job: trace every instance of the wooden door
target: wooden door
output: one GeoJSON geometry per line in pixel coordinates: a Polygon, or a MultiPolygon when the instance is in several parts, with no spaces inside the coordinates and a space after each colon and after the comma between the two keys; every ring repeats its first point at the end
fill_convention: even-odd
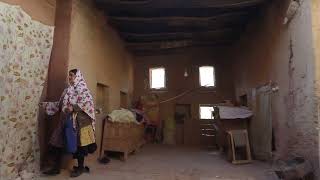
{"type": "Polygon", "coordinates": [[[175,109],[175,113],[176,131],[176,144],[179,145],[187,145],[191,143],[190,141],[189,143],[190,137],[189,139],[190,132],[188,132],[188,128],[185,126],[189,126],[187,125],[190,124],[191,118],[191,105],[189,104],[176,104],[175,109]]]}
{"type": "Polygon", "coordinates": [[[271,103],[271,99],[272,93],[270,85],[258,88],[254,90],[254,116],[250,124],[250,138],[254,156],[256,159],[263,160],[270,160],[272,157],[272,120],[271,103]]]}

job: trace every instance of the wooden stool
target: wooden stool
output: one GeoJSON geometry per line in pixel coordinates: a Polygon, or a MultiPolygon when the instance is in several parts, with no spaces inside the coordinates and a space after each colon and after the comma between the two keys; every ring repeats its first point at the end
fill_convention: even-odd
{"type": "Polygon", "coordinates": [[[242,164],[251,163],[252,161],[252,160],[249,141],[248,134],[247,130],[231,130],[227,132],[230,139],[230,142],[232,153],[231,157],[232,155],[231,162],[234,164],[242,164]],[[240,148],[238,147],[242,147],[246,148],[246,159],[238,160],[237,161],[236,154],[237,156],[236,148],[240,148]]]}

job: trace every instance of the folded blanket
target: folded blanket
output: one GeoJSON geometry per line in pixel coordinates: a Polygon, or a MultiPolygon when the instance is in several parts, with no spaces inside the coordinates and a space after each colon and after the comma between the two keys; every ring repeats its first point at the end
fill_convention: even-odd
{"type": "Polygon", "coordinates": [[[253,116],[253,112],[250,110],[246,108],[242,107],[234,107],[222,106],[218,106],[219,110],[220,118],[223,119],[241,119],[248,118],[252,116],[253,116]]]}
{"type": "Polygon", "coordinates": [[[125,109],[119,109],[121,110],[117,110],[111,111],[113,112],[109,114],[109,120],[112,122],[129,123],[135,123],[139,124],[139,122],[137,122],[136,118],[134,113],[129,110],[125,109]]]}

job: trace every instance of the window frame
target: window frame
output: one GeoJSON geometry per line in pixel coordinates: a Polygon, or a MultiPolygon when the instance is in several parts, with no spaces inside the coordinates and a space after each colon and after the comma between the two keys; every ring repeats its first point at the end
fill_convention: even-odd
{"type": "Polygon", "coordinates": [[[199,119],[205,121],[212,121],[216,120],[214,116],[210,119],[202,119],[201,116],[201,107],[212,107],[214,111],[215,105],[213,104],[199,104],[199,119]]]}
{"type": "Polygon", "coordinates": [[[161,66],[156,66],[158,67],[150,67],[149,70],[149,89],[152,91],[163,91],[167,90],[167,72],[165,67],[161,66]],[[163,69],[164,71],[164,87],[162,88],[154,88],[150,87],[152,86],[152,70],[156,70],[154,69],[163,69]]]}
{"type": "Polygon", "coordinates": [[[208,89],[210,90],[216,88],[217,85],[216,76],[215,66],[213,65],[202,65],[198,67],[198,74],[199,78],[198,76],[199,83],[199,87],[204,89],[208,89]],[[214,85],[212,86],[202,86],[201,83],[201,73],[200,68],[202,67],[212,67],[213,69],[213,77],[214,83],[213,81],[214,85]]]}

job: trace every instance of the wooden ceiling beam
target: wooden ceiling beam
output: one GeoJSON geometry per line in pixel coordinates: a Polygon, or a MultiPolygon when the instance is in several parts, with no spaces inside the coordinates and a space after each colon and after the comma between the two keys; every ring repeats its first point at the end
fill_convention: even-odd
{"type": "Polygon", "coordinates": [[[222,48],[222,49],[226,47],[231,44],[215,44],[217,45],[203,46],[193,46],[180,48],[172,49],[156,49],[148,51],[144,50],[137,50],[135,51],[131,50],[132,54],[133,54],[136,56],[146,56],[163,55],[167,55],[172,54],[183,53],[194,50],[194,48],[201,48],[201,49],[205,48],[209,48],[213,49],[222,48]]]}
{"type": "Polygon", "coordinates": [[[233,42],[233,40],[227,40],[207,41],[201,41],[183,40],[179,40],[175,41],[164,41],[158,42],[138,43],[127,43],[126,46],[129,50],[136,51],[145,51],[164,50],[173,49],[189,47],[198,46],[211,46],[224,45],[229,44],[233,42]]]}
{"type": "Polygon", "coordinates": [[[217,8],[207,8],[209,7],[201,8],[178,8],[180,7],[172,8],[126,8],[122,7],[114,8],[107,6],[101,6],[100,4],[100,9],[104,10],[106,15],[108,16],[127,17],[170,17],[174,16],[193,17],[206,17],[215,16],[228,13],[233,13],[241,11],[244,12],[254,12],[261,6],[259,5],[233,9],[217,8]]]}
{"type": "Polygon", "coordinates": [[[241,12],[237,13],[232,13],[211,17],[202,18],[196,17],[170,17],[162,18],[132,18],[124,17],[126,18],[118,17],[109,17],[109,23],[121,32],[136,33],[150,33],[173,32],[188,32],[205,31],[203,30],[211,31],[219,29],[230,28],[241,26],[247,22],[249,18],[249,14],[246,12],[241,12]]]}
{"type": "Polygon", "coordinates": [[[185,49],[191,47],[216,47],[227,46],[231,44],[239,38],[249,20],[255,17],[262,5],[269,0],[95,0],[100,9],[105,11],[108,23],[117,29],[120,35],[126,42],[127,48],[136,54],[150,54],[167,52],[171,52],[180,49],[185,49]]]}
{"type": "Polygon", "coordinates": [[[210,41],[220,39],[233,39],[239,35],[242,30],[243,29],[234,29],[228,28],[230,29],[222,29],[214,31],[194,32],[184,32],[164,33],[146,34],[126,33],[120,33],[121,37],[128,42],[144,42],[163,41],[179,40],[186,39],[191,40],[206,41],[210,41]]]}
{"type": "Polygon", "coordinates": [[[204,23],[210,22],[214,22],[218,20],[224,19],[228,19],[238,17],[242,17],[250,15],[250,13],[246,11],[233,11],[235,12],[230,12],[218,14],[214,16],[202,17],[193,17],[179,16],[159,17],[129,17],[109,16],[107,17],[109,20],[121,22],[132,22],[136,23],[147,22],[159,22],[157,23],[169,22],[173,23],[179,21],[177,22],[181,22],[185,24],[199,22],[201,23],[206,22],[204,23]]]}
{"type": "Polygon", "coordinates": [[[177,26],[171,27],[173,26],[158,25],[154,25],[150,26],[146,25],[144,29],[142,25],[142,24],[129,25],[125,24],[111,25],[121,33],[125,33],[142,34],[147,34],[168,33],[175,33],[177,32],[182,33],[186,33],[193,32],[193,33],[209,31],[216,31],[222,29],[238,29],[243,27],[248,21],[247,19],[246,21],[225,23],[221,23],[208,26],[199,26],[195,25],[183,26],[177,26]]]}
{"type": "Polygon", "coordinates": [[[241,8],[245,7],[254,6],[262,3],[266,0],[143,0],[139,1],[125,0],[96,0],[96,3],[109,9],[122,9],[143,8],[141,9],[148,8],[202,8],[241,8]]]}

